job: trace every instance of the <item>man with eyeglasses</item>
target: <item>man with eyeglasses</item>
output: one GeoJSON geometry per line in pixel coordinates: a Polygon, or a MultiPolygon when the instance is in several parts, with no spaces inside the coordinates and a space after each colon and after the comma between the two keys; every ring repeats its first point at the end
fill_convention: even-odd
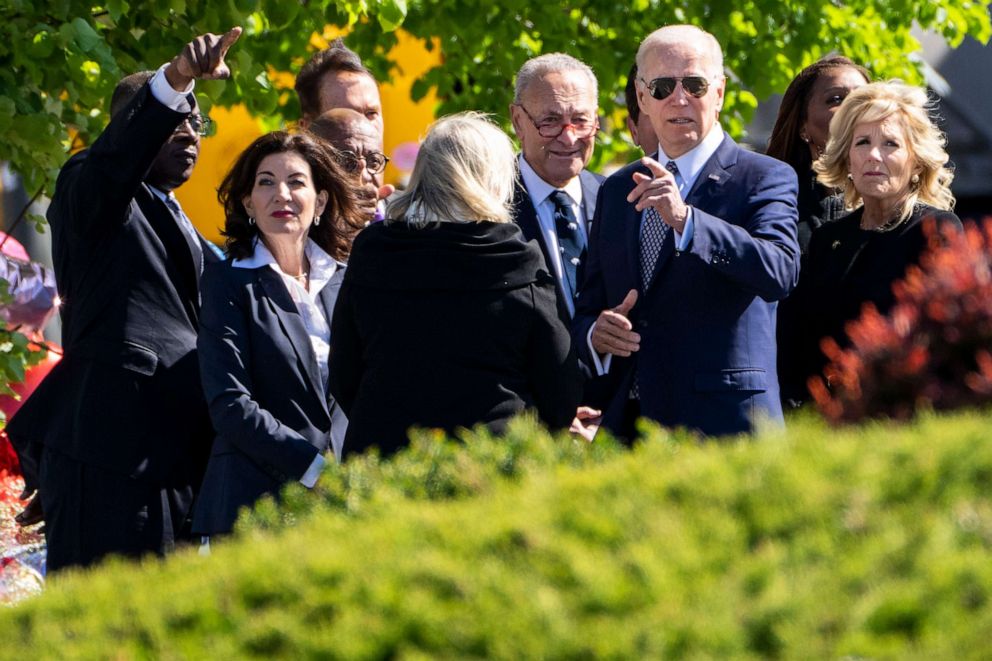
{"type": "Polygon", "coordinates": [[[595,209],[598,190],[603,178],[585,169],[592,156],[598,129],[598,83],[592,70],[580,60],[562,53],[550,53],[533,58],[525,63],[517,73],[514,100],[508,110],[521,147],[519,159],[520,182],[514,197],[515,218],[526,240],[536,240],[544,255],[549,272],[555,276],[562,315],[567,323],[574,313],[579,277],[585,259],[589,227],[595,209]]]}
{"type": "Polygon", "coordinates": [[[648,116],[659,143],[654,153],[619,170],[604,183],[590,241],[590,254],[573,327],[575,341],[600,374],[609,374],[613,395],[601,423],[627,439],[636,437],[635,419],[641,415],[671,427],[686,427],[711,437],[753,431],[762,419],[782,424],[777,382],[775,333],[777,301],[787,296],[797,281],[799,264],[795,172],[776,160],[743,150],[723,132],[718,120],[725,89],[722,52],[716,38],[696,27],[681,25],[657,29],[642,42],[637,55],[639,108],[648,116]]]}
{"type": "Polygon", "coordinates": [[[93,564],[108,554],[163,554],[188,537],[186,523],[195,488],[199,486],[213,434],[202,392],[196,350],[199,308],[199,279],[205,262],[218,259],[179,206],[172,192],[190,178],[199,154],[200,133],[207,128],[193,95],[193,80],[225,78],[231,74],[223,58],[242,32],[236,27],[223,35],[199,35],[159,71],[129,75],[115,88],[109,125],[89,148],[69,159],[61,170],[48,212],[58,288],[62,301],[64,357],[11,421],[7,429],[18,450],[36,467],[48,547],[48,571],[93,564]]]}
{"type": "Polygon", "coordinates": [[[393,185],[383,185],[383,174],[389,159],[383,152],[382,135],[373,123],[360,113],[349,108],[335,108],[324,113],[308,125],[308,131],[325,141],[334,148],[336,159],[343,169],[355,178],[360,204],[369,222],[383,220],[385,199],[395,191],[393,185]]]}

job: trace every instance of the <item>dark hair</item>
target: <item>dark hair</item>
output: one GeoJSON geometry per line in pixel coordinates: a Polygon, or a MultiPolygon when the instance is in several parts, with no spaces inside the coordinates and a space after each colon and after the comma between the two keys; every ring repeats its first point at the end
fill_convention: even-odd
{"type": "Polygon", "coordinates": [[[350,178],[339,168],[327,146],[305,134],[290,134],[284,131],[274,131],[258,138],[242,152],[218,188],[218,199],[225,209],[225,225],[222,233],[226,238],[227,253],[234,258],[247,258],[253,253],[255,240],[259,233],[257,225],[250,223],[242,199],[251,196],[258,168],[264,158],[270,155],[288,152],[298,153],[309,164],[315,189],[327,191],[328,199],[319,224],[312,224],[308,236],[331,256],[339,261],[347,258],[352,238],[366,223],[357,208],[350,178]]]}
{"type": "Polygon", "coordinates": [[[342,39],[336,38],[327,49],[316,52],[301,69],[296,78],[295,86],[303,117],[315,117],[320,114],[319,95],[319,88],[324,75],[330,72],[348,72],[364,74],[375,80],[371,72],[365,67],[360,58],[355,52],[346,47],[342,39]]]}
{"type": "Polygon", "coordinates": [[[639,119],[640,113],[636,89],[636,80],[638,73],[638,69],[636,61],[631,67],[627,80],[625,91],[625,100],[628,114],[632,122],[636,125],[639,119]]]}
{"type": "Polygon", "coordinates": [[[110,116],[114,117],[132,100],[137,93],[154,75],[154,71],[141,71],[126,76],[118,82],[113,92],[110,107],[110,116]]]}
{"type": "Polygon", "coordinates": [[[825,57],[804,68],[790,83],[783,96],[776,121],[771,133],[766,154],[792,166],[801,177],[808,173],[812,162],[807,144],[801,139],[800,134],[807,117],[807,110],[812,89],[821,74],[830,69],[842,67],[850,67],[862,74],[867,82],[871,82],[871,76],[867,69],[844,56],[835,55],[825,57]]]}

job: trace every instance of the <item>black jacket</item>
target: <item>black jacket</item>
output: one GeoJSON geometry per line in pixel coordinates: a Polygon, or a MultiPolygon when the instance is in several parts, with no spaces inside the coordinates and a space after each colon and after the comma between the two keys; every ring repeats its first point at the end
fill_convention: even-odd
{"type": "Polygon", "coordinates": [[[582,381],[568,334],[557,313],[554,279],[544,269],[542,256],[535,244],[523,242],[519,228],[510,223],[441,223],[417,230],[399,222],[371,225],[357,237],[334,313],[331,337],[330,390],[350,419],[344,450],[350,454],[377,445],[386,455],[406,445],[408,427],[415,426],[453,430],[483,422],[498,432],[513,415],[532,406],[550,427],[567,427],[581,395],[582,381]]]}
{"type": "Polygon", "coordinates": [[[821,338],[831,337],[842,346],[849,344],[844,325],[860,316],[865,303],[871,303],[883,314],[888,313],[895,301],[892,285],[903,277],[908,267],[917,263],[927,246],[927,238],[924,232],[924,219],[933,218],[939,228],[961,228],[961,222],[954,213],[919,204],[909,219],[893,230],[882,233],[860,229],[863,207],[843,218],[821,226],[814,231],[799,283],[790,303],[795,320],[788,333],[779,336],[780,356],[779,367],[783,383],[783,396],[798,402],[808,398],[806,383],[809,377],[821,373],[827,361],[820,348],[821,338]]]}
{"type": "MultiPolygon", "coordinates": [[[[60,172],[47,216],[52,230],[56,278],[62,300],[64,356],[12,420],[7,430],[20,451],[37,442],[85,463],[125,475],[174,486],[187,486],[199,483],[212,434],[200,383],[196,347],[199,306],[199,259],[169,208],[142,181],[157,153],[186,115],[169,109],[154,98],[146,84],[125,109],[116,115],[90,149],[70,159],[60,172]]],[[[199,236],[202,258],[208,262],[217,260],[199,236]]]]}

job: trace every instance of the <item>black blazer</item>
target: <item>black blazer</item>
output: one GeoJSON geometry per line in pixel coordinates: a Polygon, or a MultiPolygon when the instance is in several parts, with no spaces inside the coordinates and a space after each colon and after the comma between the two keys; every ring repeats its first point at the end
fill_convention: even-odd
{"type": "Polygon", "coordinates": [[[821,373],[827,361],[820,347],[822,337],[831,337],[842,346],[848,345],[845,323],[860,316],[864,304],[871,303],[883,314],[887,314],[895,301],[892,285],[903,277],[908,267],[917,263],[927,246],[924,220],[930,217],[943,232],[949,228],[962,229],[961,221],[954,213],[919,204],[906,221],[891,231],[881,233],[859,229],[864,209],[860,208],[843,218],[814,230],[799,284],[790,300],[790,324],[780,338],[780,370],[783,381],[783,394],[790,399],[801,402],[809,397],[806,384],[809,377],[821,373]]]}
{"type": "MultiPolygon", "coordinates": [[[[301,478],[318,454],[332,447],[332,428],[338,443],[334,453],[339,456],[347,421],[339,407],[323,388],[311,342],[297,308],[279,275],[270,267],[238,268],[225,261],[206,269],[203,279],[203,313],[198,344],[202,379],[212,421],[217,434],[194,513],[193,532],[201,534],[229,533],[241,507],[250,505],[266,493],[276,493],[284,483],[301,478]]],[[[318,295],[326,319],[330,322],[345,266],[341,265],[318,295]]]]}
{"type": "MultiPolygon", "coordinates": [[[[528,192],[521,180],[515,187],[513,205],[515,222],[519,226],[525,241],[535,241],[540,249],[544,259],[545,270],[554,276],[553,260],[550,255],[550,250],[545,240],[535,208],[528,192]]],[[[579,174],[583,197],[582,208],[584,227],[587,237],[591,235],[592,222],[600,186],[605,178],[583,169],[579,174]]],[[[565,295],[560,279],[555,276],[557,295],[561,301],[565,295]]],[[[568,321],[567,307],[563,305],[564,319],[568,321]]],[[[577,282],[581,283],[582,275],[581,270],[577,275],[577,282]]]]}
{"type": "MultiPolygon", "coordinates": [[[[142,181],[158,152],[185,116],[157,102],[146,85],[125,109],[116,115],[90,149],[71,158],[60,172],[47,217],[52,230],[54,263],[62,306],[64,357],[11,421],[7,430],[20,451],[42,444],[87,463],[124,474],[178,486],[199,483],[211,433],[201,389],[195,348],[199,311],[199,259],[194,260],[189,240],[170,210],[142,181]]],[[[217,259],[199,236],[204,261],[217,259]]]]}

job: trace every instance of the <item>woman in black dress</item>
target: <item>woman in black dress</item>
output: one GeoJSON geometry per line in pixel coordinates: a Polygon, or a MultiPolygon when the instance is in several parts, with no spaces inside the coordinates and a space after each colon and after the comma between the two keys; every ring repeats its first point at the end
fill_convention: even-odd
{"type": "Polygon", "coordinates": [[[783,366],[795,377],[792,386],[804,388],[809,377],[820,373],[827,360],[820,349],[821,339],[829,336],[842,346],[846,345],[845,324],[859,316],[864,305],[871,302],[883,315],[894,303],[892,284],[903,277],[908,266],[916,263],[929,242],[924,231],[925,219],[932,219],[942,232],[948,227],[961,228],[960,220],[951,211],[955,202],[949,187],[953,174],[946,166],[945,138],[929,117],[930,104],[925,90],[898,82],[881,82],[858,88],[846,98],[831,123],[830,140],[822,157],[813,166],[821,183],[832,188],[842,188],[846,207],[856,209],[848,215],[814,231],[795,297],[802,322],[792,352],[782,356],[783,366]]]}
{"type": "Polygon", "coordinates": [[[370,225],[357,236],[335,310],[331,332],[330,389],[350,420],[344,446],[347,454],[376,446],[386,455],[405,446],[410,426],[455,430],[483,423],[498,432],[513,415],[533,407],[548,426],[564,428],[572,421],[581,393],[582,381],[567,329],[558,317],[554,280],[546,271],[537,244],[525,242],[509,211],[516,174],[516,159],[508,136],[481,115],[466,113],[440,119],[431,127],[420,149],[408,189],[388,204],[386,221],[370,225]]]}

